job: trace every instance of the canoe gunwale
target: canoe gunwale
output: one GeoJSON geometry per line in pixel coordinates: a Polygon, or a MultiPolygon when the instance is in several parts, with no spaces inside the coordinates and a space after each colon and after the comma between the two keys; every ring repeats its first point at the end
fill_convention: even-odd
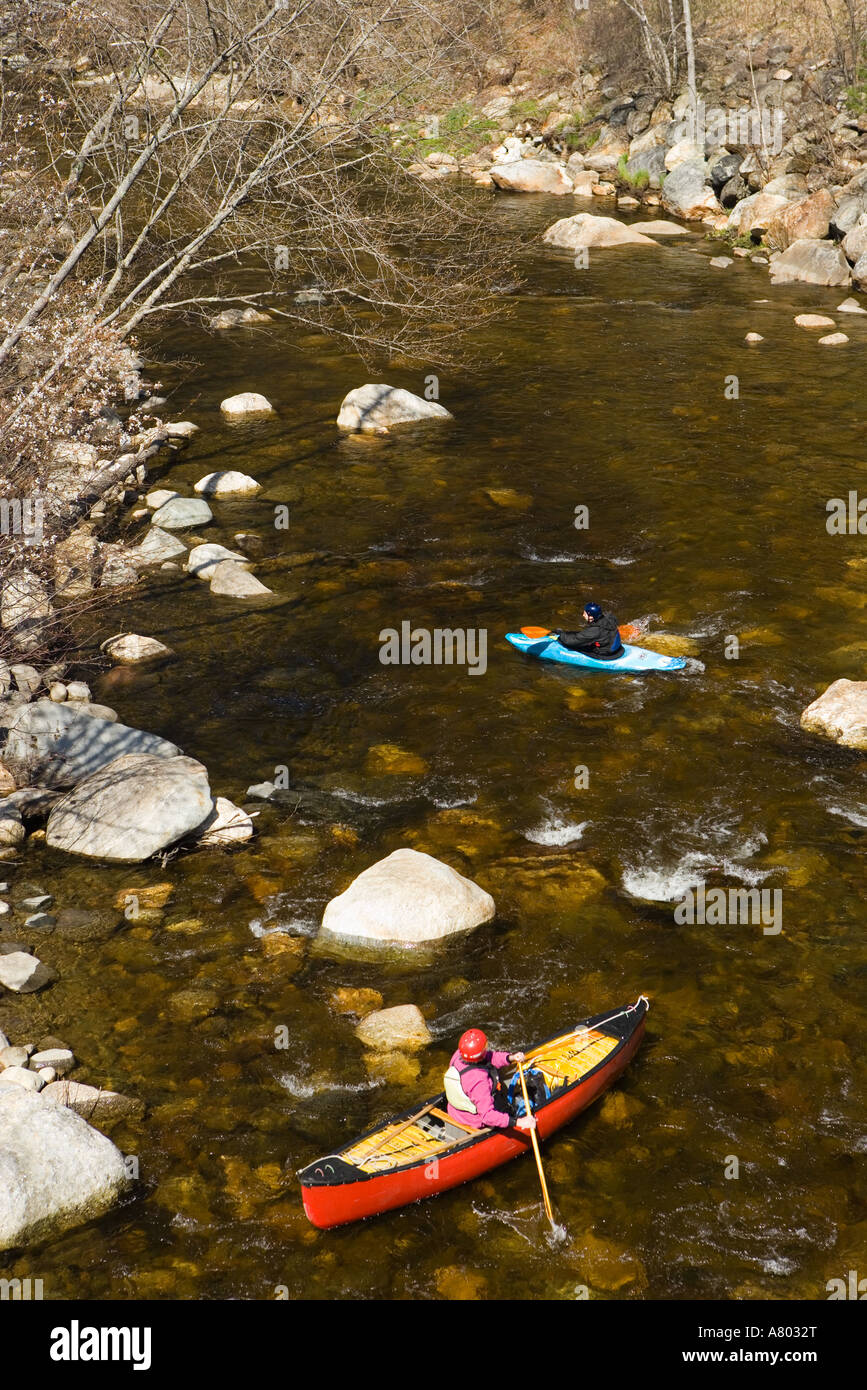
{"type": "MultiPolygon", "coordinates": [[[[312,1189],[347,1186],[388,1177],[395,1177],[426,1166],[435,1156],[441,1162],[468,1151],[505,1133],[516,1133],[511,1125],[506,1129],[485,1128],[435,1155],[430,1154],[374,1172],[366,1172],[343,1157],[345,1151],[417,1113],[419,1106],[413,1106],[357,1136],[340,1153],[333,1153],[314,1160],[296,1173],[303,1188],[312,1189]],[[327,1164],[332,1168],[332,1176],[326,1176],[320,1167],[327,1164]]],[[[562,1100],[577,1088],[586,1084],[602,1069],[612,1067],[646,1017],[649,1006],[643,995],[635,1003],[624,1007],[619,1017],[611,1018],[610,1014],[599,1014],[579,1023],[566,1033],[557,1033],[532,1045],[527,1054],[532,1066],[530,1054],[579,1032],[583,1029],[618,1039],[617,1046],[588,1071],[579,1075],[571,1082],[554,1090],[548,1098],[536,1107],[534,1113],[539,1114],[549,1106],[562,1100]]],[[[438,1106],[446,1101],[442,1092],[424,1104],[438,1106]]]]}

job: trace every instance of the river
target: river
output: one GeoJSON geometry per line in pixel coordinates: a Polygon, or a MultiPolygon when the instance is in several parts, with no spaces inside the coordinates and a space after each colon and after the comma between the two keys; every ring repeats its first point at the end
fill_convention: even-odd
{"type": "Polygon", "coordinates": [[[93,678],[94,692],[128,723],[170,738],[208,766],[213,790],[237,800],[280,767],[313,793],[299,807],[262,805],[252,845],[236,853],[204,852],[131,869],[78,863],[33,844],[15,882],[53,892],[59,906],[103,906],[124,891],[170,881],[174,896],[162,915],[85,944],[52,939],[40,954],[61,973],[53,989],[14,1004],[16,1018],[64,1038],[83,1062],[75,1077],[141,1097],[147,1117],[112,1134],[141,1171],[135,1201],[8,1264],[10,1274],[42,1276],[47,1298],[559,1298],[825,1298],[825,1282],[865,1263],[864,843],[867,797],[864,758],[800,732],[799,713],[833,678],[865,676],[863,538],[828,535],[825,504],[864,482],[862,405],[867,319],[837,317],[852,342],[827,349],[791,321],[798,311],[834,312],[842,292],[770,286],[766,266],[709,267],[715,248],[693,232],[681,245],[593,252],[586,270],[537,242],[566,199],[500,196],[496,215],[513,229],[525,282],[510,319],[473,344],[486,361],[478,375],[442,373],[439,396],[456,420],[376,440],[340,437],[333,422],[344,393],[370,379],[423,391],[427,370],[365,365],[338,344],[285,325],[206,336],[178,327],[151,343],[173,419],[193,419],[202,429],[159,480],[186,493],[209,470],[238,467],[264,485],[255,500],[216,503],[206,538],[229,544],[240,529],[263,538],[259,576],[281,600],[252,610],[177,575],[157,574],[108,624],[167,641],[177,658],[154,670],[125,669],[93,678]],[[613,1093],[545,1146],[549,1187],[568,1239],[549,1245],[530,1160],[419,1206],[327,1234],[306,1223],[294,1170],[436,1088],[458,1033],[482,1024],[496,1046],[517,1047],[644,993],[651,998],[647,1041],[613,1093]],[[313,942],[324,905],[365,867],[404,844],[439,856],[495,894],[497,922],[435,950],[373,959],[313,942]],[[501,637],[522,624],[576,625],[587,597],[692,641],[687,672],[637,678],[582,672],[522,658],[501,637]],[[419,1065],[383,1077],[329,1001],[337,986],[374,986],[389,1004],[417,1003],[435,1036],[419,1065]],[[693,881],[782,890],[782,927],[678,925],[663,901],[693,881]],[[488,631],[487,670],[381,665],[378,634],[402,623],[488,631]],[[218,402],[241,390],[263,391],[278,412],[264,422],[226,424],[218,402]],[[388,773],[380,744],[411,754],[388,773]],[[277,926],[292,935],[284,951],[262,934],[277,926]],[[274,528],[275,505],[288,505],[288,529],[274,528]],[[589,508],[590,529],[575,529],[577,506],[589,508]]]}

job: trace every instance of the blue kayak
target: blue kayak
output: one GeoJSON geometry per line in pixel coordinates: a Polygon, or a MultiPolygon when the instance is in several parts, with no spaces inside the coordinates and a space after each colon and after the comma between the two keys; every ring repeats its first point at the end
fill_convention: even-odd
{"type": "Polygon", "coordinates": [[[506,634],[506,639],[520,651],[538,658],[591,669],[623,672],[672,671],[684,669],[686,662],[684,658],[665,656],[644,648],[623,644],[623,655],[613,660],[599,660],[580,652],[567,649],[554,638],[530,638],[519,632],[506,634]]]}

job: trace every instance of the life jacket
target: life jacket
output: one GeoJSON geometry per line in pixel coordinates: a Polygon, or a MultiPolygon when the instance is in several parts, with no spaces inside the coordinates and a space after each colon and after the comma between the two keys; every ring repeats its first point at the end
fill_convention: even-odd
{"type": "Polygon", "coordinates": [[[454,1064],[450,1065],[444,1076],[444,1087],[447,1102],[457,1111],[474,1115],[478,1113],[477,1107],[470,1097],[463,1090],[462,1079],[466,1072],[476,1070],[486,1072],[491,1080],[492,1094],[500,1089],[499,1071],[490,1064],[482,1062],[469,1062],[459,1067],[454,1064]]]}

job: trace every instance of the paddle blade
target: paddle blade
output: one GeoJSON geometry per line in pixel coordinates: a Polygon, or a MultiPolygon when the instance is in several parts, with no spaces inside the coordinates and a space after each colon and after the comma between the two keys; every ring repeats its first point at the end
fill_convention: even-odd
{"type": "MultiPolygon", "coordinates": [[[[549,630],[541,627],[527,626],[520,629],[521,633],[531,639],[538,639],[555,635],[549,630]]],[[[622,640],[630,641],[641,635],[641,628],[635,624],[629,623],[620,626],[619,631],[622,640]]]]}

